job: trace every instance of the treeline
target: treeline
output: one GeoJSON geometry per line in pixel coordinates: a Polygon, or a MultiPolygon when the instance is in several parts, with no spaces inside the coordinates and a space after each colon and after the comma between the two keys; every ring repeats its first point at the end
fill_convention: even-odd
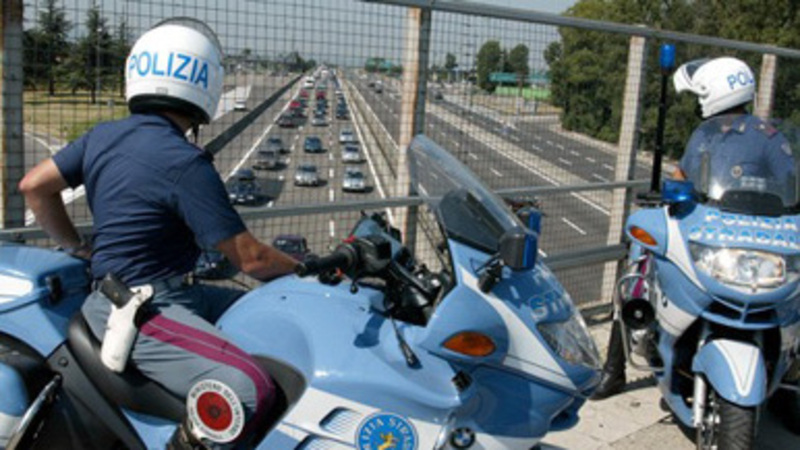
{"type": "MultiPolygon", "coordinates": [[[[562,124],[564,128],[616,143],[619,137],[629,40],[627,36],[562,27],[558,30],[563,40],[551,44],[544,56],[550,67],[551,93],[553,104],[562,108],[562,124]]],[[[564,14],[569,16],[631,24],[642,24],[649,27],[794,48],[800,47],[800,19],[795,1],[775,0],[729,0],[725,2],[690,0],[580,0],[564,14]]],[[[675,95],[670,79],[669,93],[670,97],[665,130],[665,150],[671,157],[680,157],[691,130],[701,121],[696,112],[696,98],[691,95],[675,95]]],[[[654,148],[661,75],[658,54],[660,43],[650,40],[647,59],[645,96],[639,147],[650,150],[654,148]]],[[[800,61],[781,59],[778,66],[778,78],[773,116],[786,118],[794,115],[800,96],[800,61]]],[[[726,49],[676,43],[676,65],[696,58],[729,55],[744,59],[758,76],[761,64],[761,54],[738,52],[726,49]]]]}
{"type": "Polygon", "coordinates": [[[108,19],[102,16],[96,2],[87,10],[84,25],[87,34],[76,40],[70,40],[69,36],[74,26],[67,18],[64,8],[58,5],[58,0],[45,0],[37,13],[36,27],[24,31],[23,42],[24,47],[23,66],[26,86],[28,89],[45,90],[52,96],[59,90],[67,90],[74,94],[79,90],[90,90],[92,103],[96,102],[98,88],[107,91],[117,91],[124,96],[124,75],[123,66],[131,47],[130,31],[124,18],[114,30],[108,25],[108,19]]]}

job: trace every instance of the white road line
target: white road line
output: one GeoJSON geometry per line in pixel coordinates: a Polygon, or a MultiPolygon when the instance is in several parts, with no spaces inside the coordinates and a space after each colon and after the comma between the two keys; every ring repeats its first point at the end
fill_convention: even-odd
{"type": "Polygon", "coordinates": [[[335,193],[333,189],[330,189],[329,192],[329,199],[331,203],[333,203],[335,199],[335,193]]]}
{"type": "Polygon", "coordinates": [[[329,176],[331,179],[334,178],[334,170],[335,169],[331,168],[329,170],[329,176]]]}
{"type": "Polygon", "coordinates": [[[614,171],[614,167],[608,164],[603,164],[603,167],[607,169],[607,170],[614,171]]]}
{"type": "Polygon", "coordinates": [[[332,220],[330,220],[329,224],[330,236],[331,238],[335,238],[336,233],[335,232],[335,222],[332,220]]]}
{"type": "Polygon", "coordinates": [[[550,140],[546,140],[546,142],[547,144],[552,146],[553,145],[555,144],[550,140]]]}
{"type": "Polygon", "coordinates": [[[556,147],[560,149],[561,150],[565,150],[565,148],[563,144],[556,144],[556,147]]]}
{"type": "Polygon", "coordinates": [[[572,166],[572,162],[563,158],[558,157],[560,158],[557,159],[564,164],[570,166],[572,166]]]}
{"type": "Polygon", "coordinates": [[[499,177],[503,177],[503,174],[496,170],[497,169],[491,168],[490,167],[490,171],[494,174],[499,177]]]}
{"type": "Polygon", "coordinates": [[[577,157],[580,157],[580,153],[578,151],[572,150],[571,149],[570,154],[577,157]]]}
{"type": "Polygon", "coordinates": [[[582,229],[572,222],[566,218],[562,216],[562,221],[582,235],[586,235],[588,233],[582,229]]]}
{"type": "Polygon", "coordinates": [[[585,160],[591,163],[595,163],[596,161],[595,159],[590,157],[586,157],[585,160]]]}
{"type": "Polygon", "coordinates": [[[473,159],[476,160],[478,160],[478,156],[473,153],[469,152],[468,151],[468,156],[473,159]]]}
{"type": "Polygon", "coordinates": [[[539,254],[543,257],[547,258],[547,253],[540,249],[537,249],[539,254]]]}
{"type": "Polygon", "coordinates": [[[534,144],[531,144],[531,147],[536,151],[540,153],[544,151],[539,147],[534,144]]]}
{"type": "Polygon", "coordinates": [[[283,181],[285,180],[285,176],[284,175],[280,175],[278,178],[279,181],[283,181]]]}
{"type": "Polygon", "coordinates": [[[331,154],[329,151],[329,160],[332,161],[333,161],[334,157],[332,152],[331,154]]]}
{"type": "Polygon", "coordinates": [[[517,136],[513,135],[512,134],[511,139],[517,142],[519,142],[522,140],[517,136]]]}
{"type": "Polygon", "coordinates": [[[462,146],[461,145],[458,141],[453,141],[454,144],[458,147],[462,146]]]}
{"type": "Polygon", "coordinates": [[[272,207],[274,206],[274,201],[270,201],[267,206],[271,208],[272,207]]]}
{"type": "Polygon", "coordinates": [[[592,177],[599,180],[603,182],[607,182],[610,181],[606,178],[599,175],[599,174],[594,173],[593,172],[592,177]]]}
{"type": "Polygon", "coordinates": [[[534,135],[534,138],[540,141],[542,140],[542,137],[538,135],[534,135]]]}

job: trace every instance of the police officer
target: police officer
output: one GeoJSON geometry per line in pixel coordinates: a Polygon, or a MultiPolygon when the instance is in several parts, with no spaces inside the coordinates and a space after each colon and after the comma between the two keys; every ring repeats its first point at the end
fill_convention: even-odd
{"type": "MultiPolygon", "coordinates": [[[[216,111],[223,84],[222,49],[213,31],[198,20],[183,18],[161,22],[139,37],[126,61],[126,99],[132,115],[119,121],[102,123],[30,171],[18,185],[40,225],[60,246],[78,257],[91,259],[91,271],[96,282],[111,272],[129,286],[150,285],[155,293],[149,304],[154,314],[140,327],[128,362],[178,397],[186,398],[192,389],[204,389],[215,380],[212,407],[240,414],[245,420],[223,424],[212,431],[204,420],[216,414],[197,410],[209,405],[189,405],[189,421],[175,434],[185,441],[192,437],[211,447],[240,443],[272,406],[275,388],[272,380],[249,355],[235,347],[212,324],[241,292],[194,283],[189,276],[200,253],[199,245],[217,249],[246,274],[264,281],[292,272],[298,262],[289,256],[255,239],[229,202],[227,192],[209,154],[186,140],[187,132],[209,122],[216,111]],[[83,242],[66,212],[60,193],[65,188],[83,185],[94,220],[93,243],[83,242]]],[[[97,290],[87,298],[82,311],[93,333],[102,341],[112,304],[97,290]]]]}
{"type": "MultiPolygon", "coordinates": [[[[785,137],[771,125],[747,112],[746,107],[753,101],[755,94],[755,79],[751,70],[743,61],[731,57],[691,61],[678,68],[672,79],[677,92],[689,91],[697,95],[703,121],[692,134],[673,177],[680,180],[687,179],[700,186],[702,160],[707,157],[711,170],[710,179],[722,180],[727,185],[742,177],[759,177],[785,184],[794,174],[794,161],[789,144],[785,137]]],[[[626,384],[624,351],[618,318],[614,318],[602,380],[592,399],[603,399],[620,392],[626,384]]]]}

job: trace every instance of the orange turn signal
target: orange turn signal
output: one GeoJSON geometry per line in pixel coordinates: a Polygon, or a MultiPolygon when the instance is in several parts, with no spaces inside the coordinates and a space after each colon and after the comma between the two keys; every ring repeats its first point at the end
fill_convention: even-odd
{"type": "Polygon", "coordinates": [[[454,352],[474,357],[484,357],[489,355],[495,351],[496,347],[491,338],[481,333],[469,331],[465,331],[457,334],[449,338],[442,346],[454,352]]]}
{"type": "Polygon", "coordinates": [[[635,226],[631,226],[629,229],[631,236],[642,243],[646,245],[653,246],[657,246],[657,241],[645,230],[635,226]]]}

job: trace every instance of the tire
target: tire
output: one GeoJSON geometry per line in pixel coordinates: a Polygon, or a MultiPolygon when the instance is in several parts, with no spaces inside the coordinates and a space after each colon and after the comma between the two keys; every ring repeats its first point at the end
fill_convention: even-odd
{"type": "Polygon", "coordinates": [[[720,397],[712,390],[708,397],[705,416],[701,425],[697,428],[696,435],[697,450],[753,450],[757,425],[757,413],[756,408],[746,408],[732,403],[720,397]]]}
{"type": "Polygon", "coordinates": [[[796,435],[800,435],[800,395],[798,392],[786,390],[778,390],[770,399],[768,404],[770,412],[780,419],[787,430],[796,435]]]}

